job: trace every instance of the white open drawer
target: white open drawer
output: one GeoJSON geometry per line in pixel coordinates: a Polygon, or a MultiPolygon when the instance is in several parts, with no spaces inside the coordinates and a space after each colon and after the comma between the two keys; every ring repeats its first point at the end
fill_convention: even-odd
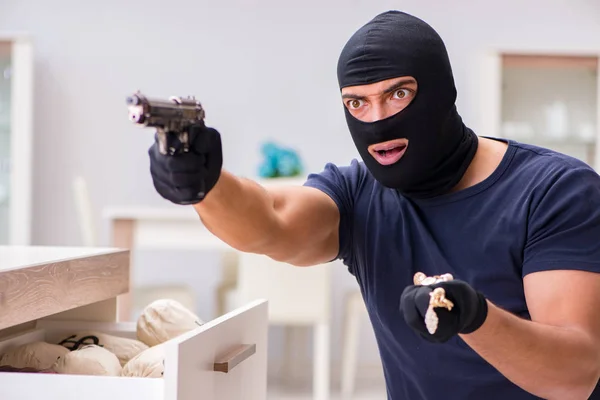
{"type": "MultiPolygon", "coordinates": [[[[265,400],[267,380],[267,341],[268,319],[267,300],[258,300],[222,316],[168,342],[165,348],[165,368],[163,378],[140,378],[4,372],[0,373],[0,400],[7,400],[166,400],[265,400]]],[[[115,323],[39,320],[35,329],[17,334],[0,341],[0,353],[9,347],[38,340],[53,342],[74,329],[96,329],[110,334],[135,338],[135,323],[115,323]]]]}

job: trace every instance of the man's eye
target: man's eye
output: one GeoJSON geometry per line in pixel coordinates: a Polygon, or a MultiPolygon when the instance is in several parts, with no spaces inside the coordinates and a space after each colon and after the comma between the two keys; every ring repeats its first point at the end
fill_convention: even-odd
{"type": "Polygon", "coordinates": [[[410,94],[410,90],[406,89],[399,89],[394,93],[394,97],[399,99],[403,99],[409,96],[410,94]]]}
{"type": "Polygon", "coordinates": [[[353,99],[347,102],[347,106],[352,109],[356,109],[360,107],[362,104],[361,100],[355,99],[353,99]]]}

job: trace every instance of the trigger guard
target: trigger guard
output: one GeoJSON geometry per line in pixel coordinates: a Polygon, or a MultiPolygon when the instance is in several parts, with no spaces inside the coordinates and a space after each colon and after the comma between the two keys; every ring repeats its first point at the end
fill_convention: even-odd
{"type": "Polygon", "coordinates": [[[165,136],[166,136],[165,144],[167,154],[172,156],[183,153],[189,151],[188,135],[185,133],[167,132],[165,136]]]}

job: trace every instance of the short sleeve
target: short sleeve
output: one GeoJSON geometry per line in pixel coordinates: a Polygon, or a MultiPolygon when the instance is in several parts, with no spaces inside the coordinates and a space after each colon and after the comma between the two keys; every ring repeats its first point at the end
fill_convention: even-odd
{"type": "Polygon", "coordinates": [[[353,222],[354,208],[357,190],[361,182],[361,168],[358,160],[353,160],[349,166],[345,166],[339,167],[331,163],[326,164],[324,170],[319,173],[310,174],[303,186],[312,187],[322,191],[330,197],[336,204],[340,213],[339,236],[339,252],[335,259],[341,259],[348,267],[350,272],[353,273],[352,267],[353,251],[352,253],[353,231],[353,222]]]}
{"type": "Polygon", "coordinates": [[[527,241],[524,253],[523,275],[539,271],[564,269],[600,272],[600,176],[589,167],[577,166],[555,176],[539,196],[539,200],[532,202],[529,215],[527,241]]]}

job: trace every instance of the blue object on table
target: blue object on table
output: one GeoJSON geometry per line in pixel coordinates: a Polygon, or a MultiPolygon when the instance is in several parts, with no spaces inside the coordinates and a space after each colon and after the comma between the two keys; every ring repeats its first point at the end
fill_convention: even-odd
{"type": "Polygon", "coordinates": [[[288,177],[299,176],[302,172],[302,165],[297,152],[291,149],[282,147],[272,142],[265,142],[261,147],[261,152],[263,156],[263,160],[258,169],[259,176],[263,178],[288,177]]]}

